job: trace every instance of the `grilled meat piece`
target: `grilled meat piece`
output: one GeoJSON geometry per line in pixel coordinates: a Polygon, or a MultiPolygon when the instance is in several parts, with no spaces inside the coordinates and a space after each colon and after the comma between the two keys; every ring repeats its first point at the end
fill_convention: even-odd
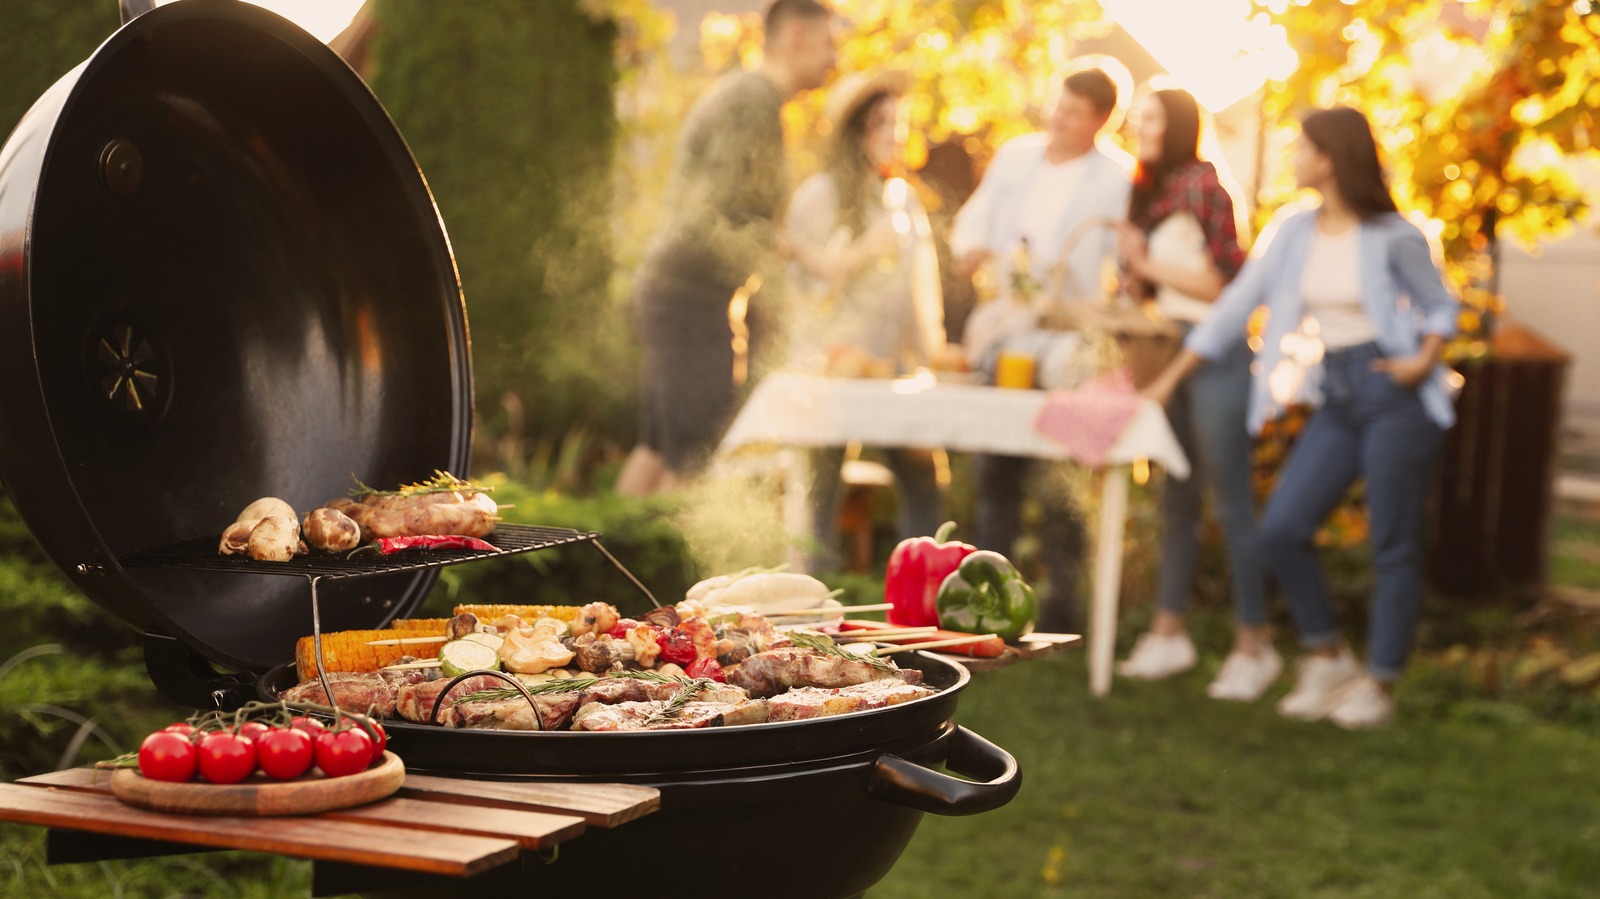
{"type": "Polygon", "coordinates": [[[744,688],[753,696],[764,697],[773,696],[796,687],[844,687],[879,679],[892,679],[901,683],[916,684],[921,683],[921,672],[888,667],[880,667],[866,662],[792,646],[768,650],[751,656],[739,665],[724,670],[728,683],[744,688]]]}
{"type": "Polygon", "coordinates": [[[581,702],[580,691],[536,695],[532,706],[520,695],[501,700],[456,702],[441,710],[440,720],[443,726],[457,728],[514,730],[525,731],[565,729],[581,702]]]}
{"type": "Polygon", "coordinates": [[[282,692],[281,699],[290,703],[311,703],[323,705],[335,705],[344,710],[365,713],[370,709],[372,714],[378,717],[390,717],[394,715],[398,692],[405,685],[424,682],[433,674],[427,670],[412,669],[396,671],[383,670],[364,673],[328,672],[329,685],[334,693],[334,701],[330,702],[319,679],[312,678],[282,692]]]}
{"type": "Polygon", "coordinates": [[[626,663],[634,661],[636,655],[635,646],[625,639],[613,638],[606,634],[586,633],[576,638],[569,648],[575,653],[577,667],[585,671],[600,674],[623,667],[626,663]]]}
{"type": "Polygon", "coordinates": [[[776,721],[798,720],[836,715],[894,705],[934,693],[931,688],[911,685],[894,678],[882,678],[842,688],[803,687],[792,689],[769,700],[769,720],[776,721]]]}
{"type": "MultiPolygon", "coordinates": [[[[400,717],[413,722],[426,723],[435,702],[450,682],[450,678],[440,678],[417,684],[408,684],[399,688],[396,696],[394,710],[400,717]]],[[[478,675],[466,679],[450,690],[440,709],[440,722],[444,720],[446,711],[458,698],[477,691],[508,686],[501,678],[488,675],[478,675]]]]}
{"type": "Polygon", "coordinates": [[[385,537],[454,534],[481,538],[490,534],[498,520],[498,506],[486,493],[456,491],[405,496],[370,494],[359,500],[345,497],[329,501],[324,507],[343,512],[360,527],[362,542],[385,537]]]}
{"type": "MultiPolygon", "coordinates": [[[[605,704],[617,704],[625,702],[642,702],[663,701],[673,698],[684,686],[680,684],[623,677],[603,678],[584,692],[583,703],[597,702],[605,704]]],[[[749,695],[744,689],[725,684],[713,684],[700,690],[697,695],[698,700],[736,704],[748,701],[749,695]]]]}
{"type": "Polygon", "coordinates": [[[572,730],[591,732],[686,729],[755,723],[766,721],[767,703],[757,700],[737,705],[721,702],[696,701],[687,703],[677,713],[666,719],[651,721],[652,717],[662,712],[666,704],[658,702],[625,702],[613,705],[594,702],[582,706],[573,717],[572,730]]]}

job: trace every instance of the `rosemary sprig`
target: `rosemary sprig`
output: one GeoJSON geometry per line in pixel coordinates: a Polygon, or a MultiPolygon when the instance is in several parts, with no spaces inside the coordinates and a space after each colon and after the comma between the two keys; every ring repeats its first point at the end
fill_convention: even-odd
{"type": "MultiPolygon", "coordinates": [[[[609,673],[603,677],[588,676],[565,679],[556,679],[525,687],[530,695],[545,695],[586,689],[607,678],[623,678],[684,685],[697,684],[697,679],[663,673],[651,670],[622,670],[609,673]]],[[[522,693],[513,687],[483,689],[460,697],[457,702],[498,701],[521,697],[522,693]]]]}
{"type": "Polygon", "coordinates": [[[842,647],[829,636],[806,631],[791,631],[786,634],[794,645],[826,655],[836,656],[864,663],[881,671],[895,671],[895,667],[888,660],[878,657],[874,654],[859,654],[842,647]]]}
{"type": "MultiPolygon", "coordinates": [[[[593,677],[578,677],[567,679],[556,679],[533,685],[524,685],[527,693],[533,695],[544,695],[582,690],[594,685],[600,679],[593,677]]],[[[456,702],[498,701],[522,697],[522,692],[514,687],[501,687],[481,690],[459,697],[456,702]]]]}
{"type": "Polygon", "coordinates": [[[436,469],[433,478],[415,483],[404,485],[394,490],[380,490],[364,484],[352,472],[351,477],[356,486],[349,491],[351,496],[358,499],[368,496],[399,496],[406,497],[437,493],[444,493],[460,491],[483,493],[490,493],[494,488],[466,479],[461,479],[445,471],[436,469]]]}
{"type": "Polygon", "coordinates": [[[645,727],[673,719],[700,693],[714,683],[709,678],[693,679],[642,722],[645,727]]]}

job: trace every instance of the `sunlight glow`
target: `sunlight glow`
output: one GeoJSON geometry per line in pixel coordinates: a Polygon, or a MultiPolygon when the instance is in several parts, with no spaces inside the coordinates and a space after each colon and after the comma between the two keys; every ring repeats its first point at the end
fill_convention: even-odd
{"type": "Polygon", "coordinates": [[[1153,56],[1186,89],[1206,108],[1216,113],[1256,91],[1269,79],[1281,79],[1293,72],[1299,63],[1282,26],[1274,25],[1266,14],[1255,12],[1251,0],[1102,0],[1102,8],[1153,56]]]}
{"type": "MultiPolygon", "coordinates": [[[[329,42],[347,27],[365,0],[246,0],[287,19],[325,43],[329,42]]],[[[157,5],[164,5],[175,0],[157,0],[157,5]]]]}

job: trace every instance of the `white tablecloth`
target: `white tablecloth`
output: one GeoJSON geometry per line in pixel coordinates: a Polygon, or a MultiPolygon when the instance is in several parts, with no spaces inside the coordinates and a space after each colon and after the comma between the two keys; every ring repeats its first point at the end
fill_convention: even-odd
{"type": "MultiPolygon", "coordinates": [[[[918,447],[1060,459],[1069,458],[1066,448],[1035,431],[1034,424],[1049,395],[1042,391],[934,383],[929,377],[893,381],[843,379],[776,373],[765,378],[752,392],[718,449],[724,457],[742,448],[838,446],[854,442],[880,447],[918,447]]],[[[1128,498],[1127,464],[1145,458],[1162,465],[1172,477],[1186,478],[1191,468],[1159,405],[1142,399],[1136,413],[1100,463],[1105,470],[1096,553],[1089,641],[1091,690],[1096,696],[1109,693],[1128,498]]],[[[803,506],[804,456],[791,455],[785,517],[790,529],[804,530],[809,515],[803,506]]]]}
{"type": "MultiPolygon", "coordinates": [[[[911,378],[896,381],[834,378],[776,373],[765,378],[751,394],[721,444],[723,454],[751,445],[798,446],[835,446],[856,442],[877,447],[921,447],[1056,459],[1068,458],[1065,448],[1034,430],[1034,422],[1048,395],[1043,391],[946,384],[911,378]]],[[[1120,438],[1106,453],[1106,465],[1148,459],[1162,465],[1171,476],[1183,479],[1189,475],[1189,463],[1158,404],[1144,399],[1120,438]]]]}

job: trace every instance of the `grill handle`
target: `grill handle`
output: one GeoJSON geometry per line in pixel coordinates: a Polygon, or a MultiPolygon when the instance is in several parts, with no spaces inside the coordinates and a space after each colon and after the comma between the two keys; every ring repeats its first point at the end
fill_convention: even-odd
{"type": "Polygon", "coordinates": [[[154,9],[155,0],[119,0],[119,5],[122,25],[126,25],[137,17],[154,9]]]}
{"type": "Polygon", "coordinates": [[[950,776],[889,754],[877,758],[870,773],[867,791],[873,798],[938,815],[959,816],[993,811],[1009,803],[1019,791],[1022,779],[1019,765],[1010,753],[967,728],[958,726],[954,731],[945,765],[950,771],[976,779],[970,781],[950,776]]]}

